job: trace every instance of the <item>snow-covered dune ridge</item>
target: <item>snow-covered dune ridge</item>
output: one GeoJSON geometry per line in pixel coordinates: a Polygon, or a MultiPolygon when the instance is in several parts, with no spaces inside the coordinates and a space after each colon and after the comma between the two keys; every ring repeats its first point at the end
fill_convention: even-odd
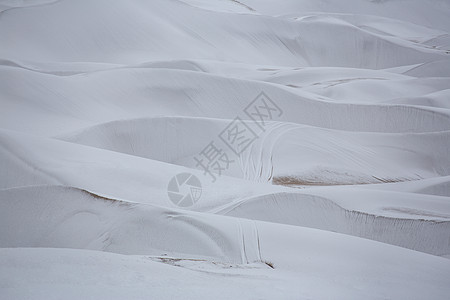
{"type": "Polygon", "coordinates": [[[10,299],[296,299],[447,299],[450,291],[450,5],[446,0],[136,0],[125,1],[87,0],[0,0],[0,298],[10,299]]]}
{"type": "Polygon", "coordinates": [[[239,246],[236,240],[232,241],[232,236],[211,227],[201,219],[211,217],[192,214],[188,215],[180,212],[149,206],[140,205],[106,198],[81,190],[67,187],[38,186],[34,187],[2,190],[2,240],[0,244],[4,247],[58,247],[100,250],[128,254],[143,254],[160,255],[164,253],[172,255],[178,254],[211,257],[228,262],[241,262],[239,246]],[[16,226],[23,227],[21,233],[9,231],[16,226]],[[179,240],[185,238],[190,242],[179,243],[179,240]],[[16,214],[21,214],[22,218],[15,217],[16,214]],[[77,231],[72,231],[76,225],[77,231]]]}
{"type": "MultiPolygon", "coordinates": [[[[274,179],[292,184],[296,180],[314,184],[346,184],[410,180],[450,174],[450,166],[445,160],[450,154],[450,132],[410,134],[356,133],[335,131],[287,123],[270,123],[256,141],[244,154],[253,160],[254,170],[249,170],[246,160],[236,160],[236,165],[226,171],[227,175],[267,181],[274,179]],[[428,153],[431,146],[435,151],[428,153]]],[[[221,120],[202,118],[160,117],[118,121],[97,125],[72,134],[58,136],[62,140],[180,165],[195,168],[194,157],[226,127],[231,120],[221,120]],[[173,147],[163,141],[177,141],[177,147],[173,147]]],[[[227,150],[227,156],[234,157],[233,151],[227,150]]],[[[217,141],[216,143],[226,149],[226,145],[217,141]]]]}
{"type": "Polygon", "coordinates": [[[277,120],[340,130],[382,132],[422,132],[450,130],[450,116],[447,110],[414,106],[394,105],[333,103],[329,99],[275,85],[262,82],[220,77],[210,74],[178,70],[158,69],[124,69],[92,73],[88,75],[66,76],[53,76],[10,67],[0,69],[0,88],[8,110],[2,111],[2,118],[0,122],[4,128],[41,134],[48,132],[56,134],[97,123],[120,119],[167,115],[196,116],[225,119],[232,119],[237,116],[248,119],[242,111],[262,92],[275,101],[283,113],[277,120]],[[11,115],[11,111],[17,113],[26,110],[29,120],[26,124],[11,115]],[[22,81],[23,87],[19,89],[15,86],[22,81]],[[33,98],[26,96],[32,94],[33,98]]]}
{"type": "MultiPolygon", "coordinates": [[[[2,200],[1,237],[0,244],[4,247],[56,247],[101,250],[119,253],[161,255],[165,253],[170,255],[181,254],[185,256],[206,257],[213,257],[218,260],[237,263],[248,260],[250,255],[256,255],[250,260],[259,261],[258,254],[257,244],[244,245],[244,249],[240,249],[240,238],[234,239],[237,232],[246,232],[238,226],[251,226],[251,222],[240,219],[218,219],[217,223],[213,222],[213,215],[162,208],[106,198],[80,189],[61,186],[30,186],[32,187],[5,189],[0,191],[2,200]],[[21,232],[11,232],[11,228],[22,228],[21,232]],[[235,227],[225,226],[226,221],[233,223],[235,227]],[[178,243],[185,237],[190,243],[178,243]],[[74,224],[78,228],[77,232],[72,232],[74,224]],[[17,214],[21,214],[22,218],[16,218],[17,214]],[[170,239],[162,238],[169,235],[170,239]]],[[[242,218],[328,230],[376,240],[436,255],[450,255],[450,249],[447,242],[450,224],[450,209],[444,214],[434,216],[430,213],[427,220],[422,219],[419,213],[411,219],[376,216],[370,214],[346,210],[330,201],[321,197],[291,193],[279,193],[245,200],[226,208],[222,208],[217,213],[242,218]]]]}
{"type": "MultiPolygon", "coordinates": [[[[411,208],[411,215],[414,219],[388,217],[370,214],[357,211],[351,211],[344,209],[326,198],[296,193],[282,193],[280,194],[272,194],[254,198],[235,204],[231,207],[224,209],[218,213],[231,216],[320,229],[352,235],[382,242],[436,255],[450,255],[450,248],[447,241],[450,236],[450,206],[447,205],[446,212],[436,212],[436,215],[419,210],[415,211],[411,208]],[[423,216],[427,216],[431,220],[426,220],[423,216]]],[[[401,208],[392,208],[392,212],[397,209],[401,212],[401,208]]]]}
{"type": "MultiPolygon", "coordinates": [[[[213,198],[207,199],[192,209],[203,211],[206,209],[220,212],[227,209],[223,206],[236,193],[247,194],[249,203],[261,203],[255,211],[268,211],[262,214],[237,215],[242,217],[331,230],[364,237],[436,254],[446,254],[447,248],[446,240],[442,238],[448,230],[448,222],[440,223],[442,219],[430,219],[432,222],[408,220],[412,216],[404,213],[400,220],[391,217],[381,218],[382,213],[378,212],[374,215],[361,210],[357,213],[342,209],[326,199],[317,201],[309,196],[299,195],[271,194],[254,199],[248,198],[251,194],[256,195],[262,191],[258,186],[241,189],[229,188],[237,182],[230,182],[222,186],[228,191],[223,190],[221,194],[217,195],[218,186],[213,184],[204,187],[204,198],[211,194],[213,198]],[[403,239],[398,238],[407,232],[409,227],[413,231],[403,239]],[[276,213],[271,201],[278,203],[277,208],[282,212],[276,213]],[[376,234],[380,228],[390,228],[389,231],[376,234]],[[423,237],[431,240],[427,243],[421,243],[423,237]],[[320,204],[324,201],[329,204],[324,206],[320,204]],[[291,213],[293,220],[288,219],[291,213]],[[398,234],[394,229],[399,228],[398,234]]],[[[120,153],[107,155],[99,149],[77,146],[76,155],[68,153],[73,147],[66,143],[55,141],[53,151],[58,150],[58,154],[68,158],[74,162],[62,164],[57,155],[53,155],[52,161],[45,157],[35,156],[32,160],[33,164],[25,163],[14,157],[3,162],[9,171],[8,178],[18,181],[8,183],[13,186],[48,183],[58,183],[75,184],[81,187],[95,190],[99,193],[127,199],[139,202],[155,204],[159,206],[167,206],[167,201],[163,201],[166,187],[165,181],[146,181],[150,185],[144,189],[141,180],[134,182],[129,182],[127,186],[121,185],[128,176],[129,168],[140,163],[142,168],[139,174],[144,179],[149,180],[154,172],[150,171],[157,166],[156,162],[143,164],[144,160],[131,156],[127,157],[120,153]],[[81,157],[94,157],[94,153],[103,156],[101,160],[97,160],[96,173],[90,175],[86,174],[73,174],[56,170],[76,169],[89,162],[81,157]],[[91,179],[101,175],[105,183],[99,184],[92,184],[91,179]],[[127,167],[121,166],[116,161],[127,161],[127,167]],[[37,172],[36,165],[44,166],[37,172]],[[28,177],[18,177],[26,173],[28,177]]],[[[402,211],[402,204],[396,204],[395,197],[388,195],[391,200],[390,206],[393,210],[402,211]]],[[[36,140],[30,148],[39,153],[41,148],[45,145],[44,141],[36,140]]],[[[424,218],[429,218],[432,214],[425,212],[420,213],[420,207],[410,210],[419,212],[414,215],[424,218]]],[[[24,141],[17,140],[7,143],[14,146],[25,145],[24,141]]],[[[442,206],[438,206],[435,215],[439,216],[442,206]]],[[[30,157],[32,152],[23,152],[22,156],[30,157]]],[[[327,195],[328,200],[336,197],[335,192],[333,196],[327,195]]],[[[426,199],[418,200],[431,202],[431,197],[426,199]]],[[[266,193],[271,193],[268,188],[266,193]]],[[[245,207],[250,204],[240,205],[245,207]]]]}
{"type": "MultiPolygon", "coordinates": [[[[182,282],[197,279],[179,290],[183,297],[191,294],[182,292],[185,288],[189,290],[197,286],[196,280],[206,281],[216,289],[224,289],[219,298],[243,290],[238,297],[248,294],[248,285],[274,282],[264,296],[270,295],[277,296],[280,288],[290,298],[298,297],[298,291],[289,289],[296,282],[301,282],[303,296],[318,295],[324,298],[338,294],[359,298],[369,292],[368,299],[375,299],[387,293],[402,298],[418,299],[430,295],[436,298],[443,298],[448,292],[445,282],[449,275],[449,260],[402,248],[326,231],[212,215],[165,209],[103,198],[82,190],[59,186],[42,186],[2,190],[0,206],[1,257],[0,264],[5,272],[0,272],[0,281],[9,283],[3,294],[22,298],[37,291],[26,283],[32,281],[35,286],[44,286],[51,282],[53,287],[63,285],[65,289],[69,286],[74,289],[72,296],[92,292],[87,289],[93,284],[98,291],[99,282],[117,292],[114,296],[132,293],[129,287],[143,295],[161,293],[165,299],[173,294],[161,291],[161,286],[166,286],[166,278],[186,277],[182,282]],[[353,273],[361,264],[365,266],[366,277],[353,273]],[[312,283],[332,287],[332,291],[323,288],[319,293],[312,283]],[[340,279],[338,283],[328,277],[319,275],[324,271],[340,279]],[[119,282],[110,278],[117,272],[124,276],[119,282]],[[395,289],[389,286],[390,276],[397,278],[395,289]],[[364,285],[364,291],[351,287],[356,283],[364,285]],[[95,249],[113,253],[92,252],[80,249],[95,249]],[[12,231],[13,226],[20,226],[23,231],[12,231]],[[135,255],[122,256],[114,253],[135,255]],[[22,218],[16,218],[19,211],[22,218]],[[46,247],[71,249],[50,249],[46,247]],[[210,276],[221,280],[216,282],[210,276]],[[71,272],[61,271],[70,268],[71,272]],[[350,248],[352,255],[347,255],[350,248]],[[108,271],[106,278],[105,267],[108,271]]],[[[253,291],[245,298],[251,298],[256,295],[253,291]]]]}
{"type": "MultiPolygon", "coordinates": [[[[135,1],[131,4],[119,3],[110,6],[108,1],[98,1],[94,4],[87,1],[72,1],[63,0],[51,4],[14,9],[2,12],[2,26],[0,36],[6,43],[0,51],[0,57],[13,59],[15,61],[32,60],[39,61],[83,61],[124,63],[129,64],[152,59],[177,58],[202,58],[207,59],[278,65],[300,64],[306,66],[345,66],[375,68],[384,68],[435,60],[445,57],[445,52],[408,41],[371,32],[339,19],[307,19],[295,20],[256,15],[231,14],[200,10],[177,1],[135,1]],[[15,28],[14,35],[6,30],[11,27],[15,28]],[[24,18],[28,21],[26,26],[20,23],[24,18]],[[25,51],[32,47],[34,52],[25,51]],[[89,10],[84,9],[89,3],[89,10]],[[95,41],[90,38],[96,36],[95,41]]],[[[430,39],[440,35],[442,31],[437,31],[430,39]]]]}
{"type": "MultiPolygon", "coordinates": [[[[344,210],[328,199],[338,200],[335,193],[326,194],[322,201],[305,194],[274,194],[278,188],[269,186],[264,190],[260,185],[237,187],[238,180],[222,179],[220,185],[204,182],[203,196],[205,200],[192,207],[193,210],[222,212],[227,211],[231,200],[240,199],[235,196],[247,195],[243,208],[257,202],[257,209],[245,210],[249,215],[238,215],[241,217],[331,230],[403,246],[409,248],[440,255],[446,254],[447,248],[446,239],[442,238],[448,230],[448,223],[440,219],[429,218],[435,215],[450,215],[441,211],[446,206],[436,205],[427,207],[425,203],[431,203],[432,197],[418,199],[420,205],[416,208],[410,200],[406,203],[415,214],[408,214],[403,202],[397,202],[395,195],[387,194],[376,196],[391,199],[389,204],[390,210],[383,210],[386,204],[379,205],[383,209],[372,212],[365,210],[364,205],[357,209],[360,212],[352,212],[351,206],[344,210]],[[392,216],[389,211],[403,211],[403,214],[392,216]],[[412,216],[430,220],[431,221],[410,220],[412,216]],[[421,244],[424,236],[431,241],[421,244]],[[391,228],[378,234],[380,228],[391,228]],[[274,209],[272,201],[276,202],[278,210],[274,209]],[[253,214],[251,210],[265,212],[253,214]],[[411,233],[401,238],[409,229],[411,233]],[[435,208],[432,214],[426,211],[435,208]],[[324,200],[327,205],[320,205],[324,200]],[[262,193],[267,196],[256,196],[262,193]]],[[[54,140],[50,143],[44,139],[23,139],[28,136],[22,136],[22,139],[12,138],[2,147],[5,151],[3,164],[9,172],[1,175],[10,179],[2,183],[10,187],[43,184],[67,184],[94,191],[99,194],[135,202],[154,204],[161,207],[173,207],[164,196],[171,172],[182,172],[183,168],[120,153],[112,152],[107,153],[104,150],[77,145],[76,149],[69,143],[54,140]],[[97,157],[88,173],[74,174],[64,170],[79,169],[89,163],[89,157],[97,157]],[[54,154],[50,158],[40,154],[49,145],[54,154]],[[160,181],[154,177],[162,166],[169,170],[165,176],[159,171],[160,181]],[[91,182],[98,176],[102,176],[102,182],[91,182]],[[130,172],[134,168],[134,179],[130,178],[130,172]],[[140,171],[136,172],[138,164],[140,171]]],[[[232,206],[245,199],[231,202],[232,206]]],[[[349,195],[345,198],[357,198],[361,197],[349,195]]],[[[366,197],[370,194],[366,192],[362,197],[366,197]]],[[[11,211],[8,215],[15,216],[11,211]]],[[[3,140],[7,140],[4,133],[3,140]]]]}

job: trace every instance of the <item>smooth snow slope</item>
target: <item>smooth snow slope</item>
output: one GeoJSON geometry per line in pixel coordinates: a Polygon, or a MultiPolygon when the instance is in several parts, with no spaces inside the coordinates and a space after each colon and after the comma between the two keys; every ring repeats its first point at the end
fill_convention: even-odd
{"type": "Polygon", "coordinates": [[[450,4],[443,0],[422,1],[318,0],[137,0],[122,2],[99,0],[0,0],[0,299],[284,299],[447,299],[450,292],[450,17],[450,4]],[[190,207],[177,207],[167,193],[169,181],[179,173],[190,173],[199,178],[202,188],[200,200],[190,207]],[[214,183],[196,163],[195,158],[212,140],[233,161],[214,183]],[[238,116],[258,137],[239,157],[218,136],[238,116]],[[262,126],[245,114],[245,108],[262,92],[281,110],[262,126]]]}
{"type": "Polygon", "coordinates": [[[1,249],[2,281],[6,284],[5,295],[16,298],[49,293],[56,299],[63,288],[73,292],[73,298],[89,294],[98,295],[99,291],[90,291],[92,285],[96,284],[109,289],[98,297],[121,298],[127,293],[133,298],[152,296],[161,299],[196,297],[200,294],[226,299],[230,296],[248,298],[258,297],[296,299],[300,297],[331,298],[338,297],[378,299],[386,296],[398,298],[416,299],[445,297],[448,291],[442,288],[450,275],[450,261],[401,248],[329,232],[297,227],[174,210],[157,208],[150,205],[133,204],[100,197],[82,190],[67,187],[49,186],[10,189],[2,191],[2,210],[23,216],[20,221],[12,215],[2,215],[2,244],[6,247],[54,247],[92,249],[124,254],[145,255],[137,256],[102,255],[88,251],[45,249],[1,249]],[[11,234],[7,229],[6,224],[29,229],[11,234]],[[43,288],[34,293],[34,288],[22,283],[21,279],[43,288]],[[181,282],[172,289],[167,286],[175,277],[181,282]],[[119,294],[112,295],[109,287],[112,283],[119,294]],[[65,268],[71,269],[70,274],[57,275],[65,268]],[[112,278],[105,277],[105,272],[117,274],[112,278]],[[273,264],[274,270],[263,262],[273,264]],[[26,269],[32,265],[31,275],[26,269]],[[203,280],[201,289],[197,280],[203,280]],[[248,291],[252,285],[257,290],[248,291]],[[51,268],[50,274],[43,270],[51,268]],[[393,277],[397,282],[392,286],[393,277]]]}

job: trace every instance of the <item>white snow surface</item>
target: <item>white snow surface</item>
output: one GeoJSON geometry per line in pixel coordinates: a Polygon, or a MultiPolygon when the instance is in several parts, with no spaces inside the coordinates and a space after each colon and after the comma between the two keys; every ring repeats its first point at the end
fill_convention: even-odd
{"type": "Polygon", "coordinates": [[[449,299],[450,287],[450,2],[443,0],[147,0],[117,1],[95,0],[0,0],[0,299],[410,299],[449,299]],[[173,177],[184,173],[192,174],[201,182],[201,193],[192,206],[176,206],[167,190],[173,177]],[[219,137],[237,116],[257,137],[239,156],[219,137]],[[213,180],[194,160],[212,141],[232,162],[213,180]],[[244,112],[261,94],[279,109],[262,122],[256,122],[244,112]]]}

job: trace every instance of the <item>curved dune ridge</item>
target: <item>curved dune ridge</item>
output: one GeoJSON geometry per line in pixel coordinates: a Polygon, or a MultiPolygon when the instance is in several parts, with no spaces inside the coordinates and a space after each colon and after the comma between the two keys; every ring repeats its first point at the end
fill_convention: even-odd
{"type": "Polygon", "coordinates": [[[67,76],[63,77],[31,72],[27,70],[7,67],[6,69],[0,68],[2,78],[1,85],[6,101],[6,105],[14,111],[27,110],[29,114],[36,122],[35,126],[22,122],[3,110],[1,122],[5,128],[31,132],[41,135],[55,134],[99,122],[136,117],[169,115],[196,116],[223,119],[232,119],[238,116],[244,119],[249,119],[242,110],[255,99],[263,90],[284,112],[277,120],[348,131],[393,132],[426,132],[450,130],[450,117],[447,110],[406,105],[335,103],[330,99],[304,92],[296,91],[285,87],[252,80],[237,79],[190,71],[167,69],[123,69],[97,72],[86,75],[67,76]],[[20,77],[24,86],[20,89],[14,88],[20,77]],[[25,97],[29,94],[33,94],[35,98],[25,97]],[[57,128],[51,124],[58,124],[57,128]]]}
{"type": "MultiPolygon", "coordinates": [[[[246,160],[237,160],[235,165],[225,171],[226,175],[261,181],[272,181],[292,185],[304,183],[317,184],[348,184],[411,180],[450,174],[450,167],[445,160],[450,154],[450,133],[446,131],[437,133],[409,134],[355,133],[330,130],[290,123],[272,122],[266,126],[265,132],[261,133],[258,140],[242,154],[252,160],[252,168],[246,160]],[[433,153],[429,153],[429,147],[434,149],[433,153]],[[427,145],[422,144],[426,139],[427,145]]],[[[194,156],[198,153],[225,128],[231,120],[220,120],[201,118],[162,117],[158,118],[117,121],[98,125],[67,135],[57,137],[70,142],[185,166],[195,168],[194,156]],[[178,142],[176,148],[164,142],[166,140],[178,142]],[[158,129],[150,132],[150,128],[158,129]]],[[[227,150],[227,155],[233,158],[232,150],[227,150]]],[[[222,141],[221,146],[227,147],[222,141]]]]}
{"type": "MultiPolygon", "coordinates": [[[[400,278],[398,284],[402,287],[410,286],[412,282],[433,290],[432,295],[442,297],[440,286],[445,282],[444,278],[449,275],[449,262],[420,253],[366,240],[329,232],[271,223],[267,223],[166,209],[114,200],[98,196],[83,190],[60,186],[33,187],[8,189],[2,191],[1,243],[6,247],[40,247],[29,249],[1,249],[2,253],[9,256],[15,265],[8,264],[7,268],[14,272],[26,269],[26,261],[34,265],[33,272],[40,275],[38,281],[45,282],[55,275],[42,274],[43,262],[52,266],[51,270],[58,269],[63,260],[65,265],[74,263],[82,265],[88,263],[93,273],[101,272],[101,267],[107,260],[114,271],[118,260],[140,275],[134,284],[148,281],[144,276],[156,276],[144,269],[164,269],[160,262],[184,268],[181,272],[192,272],[198,276],[205,273],[225,276],[222,282],[213,284],[225,290],[225,294],[235,293],[234,288],[226,287],[233,278],[253,282],[257,277],[255,271],[267,281],[267,277],[277,279],[284,278],[282,273],[269,274],[269,265],[293,271],[300,266],[305,270],[280,287],[289,286],[293,281],[318,275],[323,268],[341,276],[343,285],[336,285],[336,291],[357,296],[369,292],[375,298],[390,290],[373,283],[375,279],[388,282],[387,277],[378,278],[379,274],[394,274],[400,278]],[[366,265],[369,258],[373,263],[366,267],[371,281],[365,282],[365,292],[357,292],[344,285],[357,280],[351,269],[361,263],[366,265]],[[106,254],[94,259],[97,254],[87,251],[74,252],[54,249],[50,252],[45,251],[45,247],[101,250],[121,254],[146,254],[140,258],[134,256],[124,257],[106,254]],[[21,226],[29,229],[12,235],[6,226],[21,226]],[[133,259],[147,260],[148,266],[127,262],[133,259]],[[249,264],[243,271],[231,270],[243,263],[249,264]],[[209,260],[223,262],[211,268],[208,264],[209,260]],[[18,219],[6,212],[22,214],[23,219],[18,219]],[[407,267],[409,271],[405,276],[398,266],[407,267]],[[348,258],[348,245],[355,252],[348,258]],[[42,263],[34,261],[31,255],[37,255],[42,263]],[[277,234],[277,229],[283,230],[283,235],[277,234]],[[79,233],[73,231],[73,226],[77,226],[79,233]]],[[[317,284],[336,284],[321,276],[317,284]]],[[[313,288],[304,286],[306,295],[318,292],[313,288]]],[[[177,276],[171,268],[161,272],[170,276],[177,276]]],[[[423,290],[415,286],[411,289],[419,295],[424,295],[423,290]]],[[[394,293],[400,297],[405,294],[400,289],[394,293]]],[[[20,288],[22,284],[14,283],[13,288],[20,288]]],[[[287,290],[294,298],[297,292],[287,290]]],[[[98,275],[97,280],[103,281],[103,275],[98,275]]],[[[93,280],[82,276],[79,280],[93,280]]],[[[278,294],[272,288],[271,295],[278,294]]],[[[321,292],[324,298],[329,292],[321,292]]],[[[2,265],[6,262],[2,256],[2,265]]]]}
{"type": "Polygon", "coordinates": [[[283,193],[262,196],[235,205],[219,212],[229,216],[254,219],[278,223],[322,229],[370,239],[419,251],[439,255],[450,255],[450,248],[447,242],[450,235],[450,211],[445,199],[440,199],[447,213],[441,211],[434,213],[421,210],[415,210],[411,208],[389,207],[383,208],[387,211],[398,212],[411,215],[414,219],[381,216],[355,211],[346,210],[326,198],[308,195],[283,193]],[[423,219],[425,215],[432,220],[423,219]]]}
{"type": "Polygon", "coordinates": [[[354,0],[169,0],[113,2],[104,0],[0,0],[0,294],[7,299],[74,299],[93,297],[97,299],[447,299],[450,291],[450,6],[446,1],[354,0]],[[228,160],[227,168],[207,174],[198,161],[212,142],[228,160]],[[234,121],[251,130],[255,139],[238,154],[225,139],[234,121]],[[247,113],[263,98],[276,109],[259,106],[259,115],[247,113]],[[186,186],[179,180],[196,177],[201,186],[186,186]],[[188,194],[190,201],[175,203],[188,194]]]}

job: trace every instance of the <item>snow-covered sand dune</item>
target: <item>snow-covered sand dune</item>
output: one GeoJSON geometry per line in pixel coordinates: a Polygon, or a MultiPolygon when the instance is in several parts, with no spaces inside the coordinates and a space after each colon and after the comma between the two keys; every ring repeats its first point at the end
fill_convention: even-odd
{"type": "MultiPolygon", "coordinates": [[[[272,181],[290,185],[313,184],[319,185],[340,184],[375,183],[390,181],[404,181],[446,175],[450,175],[450,162],[445,161],[450,155],[450,132],[409,134],[355,133],[324,129],[288,123],[275,122],[266,125],[265,132],[261,133],[258,140],[243,153],[252,161],[252,168],[247,160],[239,160],[224,173],[230,176],[262,181],[272,181]],[[428,152],[431,146],[433,153],[428,152]]],[[[76,143],[185,166],[195,168],[195,162],[192,158],[220,132],[232,120],[219,120],[206,118],[161,117],[118,121],[97,125],[81,131],[59,137],[60,139],[76,143]],[[177,141],[176,148],[163,142],[167,140],[177,141]],[[158,128],[150,133],[149,128],[158,128]]],[[[232,158],[233,152],[228,149],[227,154],[232,158]]]]}
{"type": "MultiPolygon", "coordinates": [[[[103,0],[0,0],[0,299],[124,299],[447,299],[450,291],[450,34],[450,3],[442,0],[375,1],[363,0],[167,0],[114,2],[103,0]],[[202,186],[194,204],[183,208],[171,201],[171,180],[183,172],[198,178],[202,186]],[[213,180],[194,159],[213,141],[232,162],[213,180]],[[227,145],[223,134],[237,116],[255,134],[255,139],[239,156],[227,145]],[[277,109],[267,110],[256,123],[248,110],[260,97],[277,109]]],[[[192,196],[194,190],[177,190],[192,196]]]]}
{"type": "Polygon", "coordinates": [[[2,111],[2,117],[0,121],[4,128],[41,134],[52,135],[97,123],[120,119],[167,115],[196,116],[225,119],[232,119],[237,116],[247,118],[242,110],[263,91],[269,97],[279,106],[284,113],[276,120],[350,131],[393,132],[424,132],[450,130],[450,115],[448,111],[437,108],[401,105],[338,103],[328,98],[282,86],[251,80],[237,79],[184,70],[132,68],[98,72],[73,76],[54,76],[16,68],[0,68],[2,93],[8,110],[2,111]],[[31,122],[24,123],[9,112],[21,113],[26,111],[31,122]],[[24,86],[19,89],[17,85],[20,81],[24,86]],[[25,96],[30,94],[34,95],[33,99],[25,96]]]}
{"type": "MultiPolygon", "coordinates": [[[[107,263],[107,271],[120,274],[111,281],[119,283],[119,296],[130,288],[128,282],[121,279],[133,276],[136,280],[130,280],[131,286],[146,295],[155,293],[170,297],[172,292],[161,290],[163,283],[170,278],[183,278],[184,284],[174,286],[180,295],[198,295],[190,281],[199,276],[205,279],[214,291],[205,293],[213,295],[223,288],[223,296],[248,289],[248,285],[227,286],[235,281],[258,285],[253,281],[276,282],[276,288],[271,285],[265,296],[276,297],[281,292],[284,298],[294,299],[301,295],[305,297],[332,297],[336,296],[378,298],[387,295],[401,298],[444,297],[446,291],[441,289],[450,273],[450,261],[408,250],[366,240],[329,232],[271,223],[255,222],[234,218],[164,209],[103,198],[79,189],[46,186],[2,190],[1,242],[4,247],[57,247],[100,250],[117,253],[147,255],[137,256],[101,255],[86,251],[46,249],[1,249],[2,280],[8,287],[4,289],[5,295],[25,297],[31,293],[40,295],[18,279],[31,280],[35,285],[59,290],[60,285],[77,290],[73,296],[89,292],[86,286],[92,285],[93,275],[97,275],[96,284],[110,285],[103,269],[107,263]],[[57,274],[60,268],[71,268],[71,276],[63,280],[57,274]],[[7,229],[13,226],[27,229],[12,233],[7,229]],[[317,292],[316,288],[323,285],[333,288],[317,292]],[[77,278],[79,272],[89,272],[88,277],[77,278]],[[395,286],[391,287],[391,278],[397,278],[395,286]],[[43,271],[48,268],[52,269],[51,276],[43,271]],[[32,266],[32,274],[27,272],[27,267],[32,266]],[[76,289],[77,284],[83,285],[82,290],[76,289]],[[152,285],[161,280],[157,289],[152,285]],[[208,282],[209,275],[216,279],[208,282]],[[322,276],[321,272],[327,272],[329,276],[322,276]],[[48,286],[49,279],[54,286],[48,286]],[[182,294],[185,289],[192,291],[182,294]],[[183,267],[179,272],[175,267],[183,267]]],[[[252,298],[266,288],[262,287],[245,297],[252,298]]]]}
{"type": "MultiPolygon", "coordinates": [[[[254,219],[330,230],[350,234],[439,255],[450,255],[450,249],[447,242],[450,229],[450,207],[446,202],[447,198],[429,196],[425,198],[419,195],[390,192],[363,191],[364,193],[344,190],[345,194],[335,188],[330,192],[318,190],[299,190],[295,193],[286,193],[286,189],[256,184],[239,185],[239,180],[223,177],[218,183],[206,183],[203,187],[203,200],[190,208],[202,212],[209,211],[221,214],[236,215],[242,218],[254,219]],[[311,197],[307,193],[317,193],[323,197],[311,197]],[[353,203],[342,199],[357,199],[353,203]],[[390,201],[379,201],[384,198],[390,201]],[[342,201],[345,208],[340,206],[342,201]]],[[[100,149],[74,145],[64,142],[42,138],[34,138],[24,135],[19,140],[17,135],[8,139],[8,133],[4,133],[3,140],[8,142],[3,145],[5,160],[1,163],[7,167],[7,173],[1,175],[10,179],[6,187],[56,183],[80,187],[99,194],[135,202],[152,204],[165,207],[172,206],[166,196],[166,184],[170,178],[170,172],[182,173],[185,168],[161,163],[153,159],[164,161],[163,154],[171,155],[167,150],[156,153],[154,157],[138,158],[136,153],[123,154],[119,152],[105,152],[100,149]],[[89,174],[74,172],[68,173],[63,170],[89,169],[89,174]],[[164,165],[169,171],[164,175],[160,170],[164,165]],[[48,156],[49,151],[54,153],[48,156]]],[[[333,184],[337,180],[356,180],[349,174],[333,174],[325,169],[315,175],[316,181],[322,173],[331,177],[334,182],[320,181],[315,184],[333,184]]],[[[150,145],[140,148],[136,142],[126,140],[122,143],[137,146],[132,150],[151,149],[150,145]]],[[[280,183],[299,185],[307,182],[292,182],[302,176],[290,176],[291,182],[280,183]]],[[[16,227],[5,223],[6,228],[16,227]]],[[[320,164],[323,159],[317,159],[316,164],[320,164]]],[[[276,169],[277,156],[273,160],[276,169]]],[[[161,128],[156,124],[150,128],[161,128]]],[[[160,145],[161,141],[156,140],[155,144],[160,145]]],[[[195,154],[191,152],[187,156],[195,154]]]]}

